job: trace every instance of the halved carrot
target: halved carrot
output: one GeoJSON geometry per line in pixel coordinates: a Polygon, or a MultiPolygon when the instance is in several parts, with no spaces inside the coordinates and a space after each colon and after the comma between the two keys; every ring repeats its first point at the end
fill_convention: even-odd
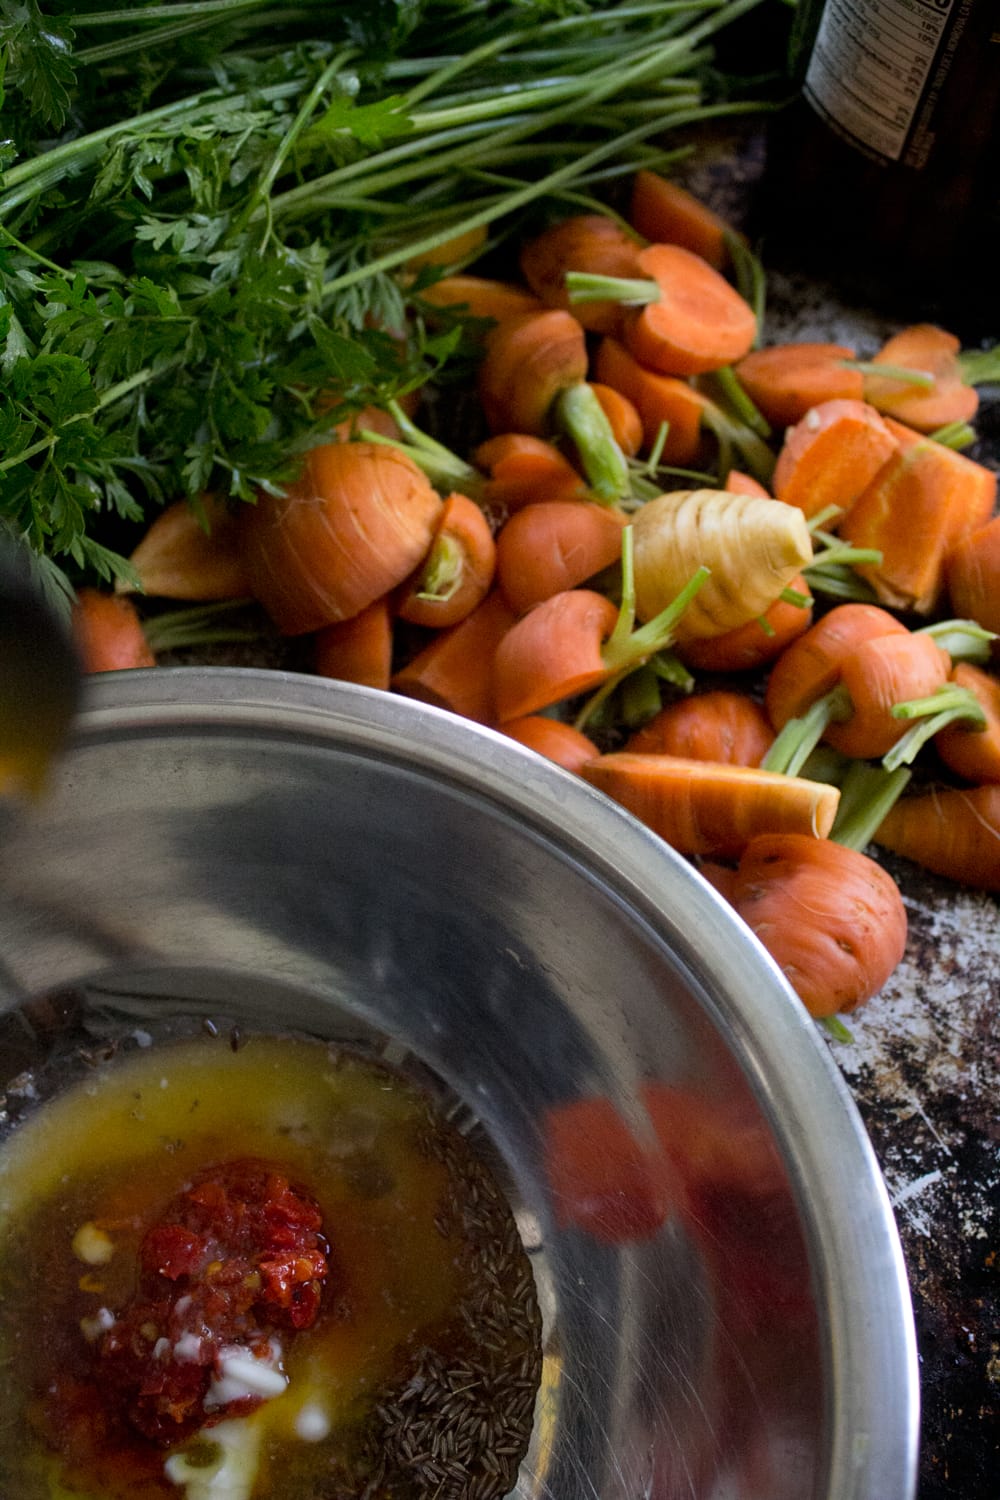
{"type": "Polygon", "coordinates": [[[317,632],[314,642],[314,670],[317,675],[341,681],[387,690],[390,682],[393,641],[392,620],[387,597],[376,601],[349,619],[326,626],[317,632]]]}
{"type": "Polygon", "coordinates": [[[890,634],[906,634],[906,625],[880,606],[852,602],[834,607],[788,646],[772,667],[765,689],[765,705],[772,725],[779,730],[788,722],[801,717],[815,701],[832,689],[839,680],[843,662],[863,641],[890,634]]]}
{"type": "MultiPolygon", "coordinates": [[[[568,271],[581,271],[618,277],[638,276],[637,256],[642,247],[641,241],[615,220],[604,214],[589,213],[572,216],[555,223],[529,241],[520,252],[520,268],[532,292],[548,306],[570,310],[570,303],[564,277],[568,271]]],[[[605,333],[614,331],[620,324],[622,315],[620,302],[591,302],[575,310],[578,320],[589,331],[605,333]]]]}
{"type": "Polygon", "coordinates": [[[753,838],[741,855],[733,887],[734,908],[769,951],[813,1017],[852,1011],[880,992],[904,955],[908,928],[906,912],[899,889],[887,871],[863,853],[833,841],[784,832],[753,838]]]}
{"type": "Polygon", "coordinates": [[[617,510],[587,501],[544,501],[521,508],[501,527],[496,544],[498,583],[515,612],[523,614],[544,599],[585,582],[620,557],[625,517],[617,510]]]}
{"type": "MultiPolygon", "coordinates": [[[[180,600],[213,601],[250,597],[253,591],[240,551],[238,520],[216,496],[201,496],[201,516],[187,500],[176,501],[157,515],[128,559],[144,593],[150,596],[180,600]]],[[[128,585],[116,584],[117,593],[129,592],[128,585]]]]}
{"type": "Polygon", "coordinates": [[[820,839],[829,835],[840,798],[838,787],[740,765],[728,765],[673,756],[612,752],[586,764],[581,773],[586,780],[630,811],[674,848],[688,855],[704,854],[718,858],[738,857],[751,838],[766,832],[796,832],[820,839]]]}
{"type": "Polygon", "coordinates": [[[899,798],[879,827],[874,838],[880,846],[954,882],[988,891],[1000,891],[1000,785],[994,783],[959,789],[935,789],[899,798]]]}
{"type": "Polygon", "coordinates": [[[896,450],[851,505],[837,529],[841,538],[859,548],[874,548],[882,554],[880,563],[856,564],[858,573],[870,583],[880,601],[888,606],[925,615],[933,613],[940,604],[945,585],[945,556],[963,535],[978,528],[992,513],[997,491],[997,474],[966,456],[888,418],[886,422],[896,450]]]}
{"type": "Polygon", "coordinates": [[[976,699],[985,717],[986,723],[982,728],[968,727],[956,722],[938,731],[932,741],[942,761],[956,774],[973,783],[1000,783],[1000,680],[970,663],[957,661],[951,669],[950,680],[955,687],[969,691],[976,699]]]}
{"type": "Polygon", "coordinates": [[[493,659],[500,641],[517,619],[499,590],[495,587],[477,608],[458,624],[440,632],[408,662],[393,674],[390,686],[397,692],[448,710],[485,725],[495,725],[498,721],[493,682],[493,659]]]}
{"type": "Polygon", "coordinates": [[[775,661],[794,640],[811,627],[813,617],[812,601],[806,579],[800,573],[788,586],[788,592],[801,597],[801,605],[780,596],[758,617],[719,636],[688,640],[679,644],[678,655],[687,666],[698,671],[723,672],[741,672],[755,670],[775,661]]]}
{"type": "Polygon", "coordinates": [[[860,400],[834,399],[809,409],[800,421],[786,431],[773,474],[774,497],[801,509],[808,518],[833,506],[845,514],[896,451],[898,441],[876,410],[860,400]]]}
{"type": "Polygon", "coordinates": [[[668,704],[643,726],[629,737],[622,748],[627,753],[662,754],[689,759],[713,761],[732,765],[759,766],[774,738],[774,731],[762,706],[744,693],[721,689],[711,689],[668,704]]]}
{"type": "Polygon", "coordinates": [[[442,628],[456,624],[481,603],[492,585],[496,566],[496,546],[490,525],[480,506],[463,494],[454,492],[446,496],[428,553],[414,575],[402,585],[395,603],[396,615],[409,623],[434,628],[442,628]]]}
{"type": "Polygon", "coordinates": [[[528,504],[540,501],[585,500],[589,494],[585,480],[563,453],[551,442],[531,434],[517,433],[501,433],[479,444],[473,454],[473,463],[488,474],[483,493],[485,504],[510,513],[528,504]]]}
{"type": "Polygon", "coordinates": [[[833,399],[865,400],[865,381],[861,372],[844,364],[855,357],[855,350],[841,344],[803,341],[777,344],[750,351],[733,366],[738,380],[763,416],[777,429],[793,425],[802,419],[810,409],[833,399]]]}
{"type": "Polygon", "coordinates": [[[709,399],[684,380],[644,369],[617,338],[606,337],[600,343],[594,357],[593,372],[596,381],[612,387],[628,399],[638,411],[643,427],[645,447],[650,448],[659,441],[662,429],[667,432],[660,455],[665,463],[689,466],[697,460],[703,448],[703,420],[709,399]]]}
{"type": "Polygon", "coordinates": [[[636,407],[622,392],[600,382],[591,381],[590,385],[607,417],[615,440],[627,457],[638,455],[644,440],[644,430],[642,420],[636,407]]]}
{"type": "Polygon", "coordinates": [[[396,446],[369,442],[337,442],[313,448],[307,456],[301,478],[279,495],[260,493],[256,504],[241,511],[241,552],[256,596],[284,635],[303,634],[357,613],[401,583],[427,554],[443,503],[418,466],[396,446]]]}
{"type": "Polygon", "coordinates": [[[470,274],[461,273],[441,278],[421,291],[420,298],[433,306],[442,307],[461,312],[472,318],[499,322],[509,317],[540,310],[545,305],[527,289],[517,284],[470,274]]]}
{"type": "Polygon", "coordinates": [[[1000,633],[1000,515],[952,543],[945,556],[944,567],[947,592],[956,613],[975,620],[986,629],[1000,633]]]}
{"type": "Polygon", "coordinates": [[[717,270],[724,270],[730,259],[726,236],[732,232],[726,221],[693,194],[679,184],[649,169],[642,168],[634,175],[627,217],[636,231],[651,242],[675,244],[697,254],[717,270]]]}
{"type": "Polygon", "coordinates": [[[685,377],[722,368],[748,353],[756,334],[756,316],[752,308],[728,281],[699,255],[674,244],[652,244],[638,255],[638,276],[649,278],[659,292],[655,300],[630,310],[623,324],[622,339],[640,364],[664,374],[685,377]]]}
{"type": "Polygon", "coordinates": [[[148,642],[138,611],[130,598],[101,591],[95,588],[85,587],[78,590],[71,614],[71,632],[85,673],[93,673],[156,666],[156,658],[148,642]]]}
{"type": "Polygon", "coordinates": [[[883,364],[928,375],[931,381],[930,387],[869,372],[864,377],[864,399],[881,411],[923,433],[930,433],[953,422],[970,422],[978,412],[979,398],[976,389],[965,381],[959,358],[961,350],[960,340],[950,332],[933,324],[922,323],[905,327],[889,339],[869,363],[875,366],[883,364]]]}
{"type": "Polygon", "coordinates": [[[568,770],[578,774],[583,764],[599,753],[597,745],[585,734],[567,722],[537,714],[533,714],[500,723],[498,727],[503,734],[568,770]]]}

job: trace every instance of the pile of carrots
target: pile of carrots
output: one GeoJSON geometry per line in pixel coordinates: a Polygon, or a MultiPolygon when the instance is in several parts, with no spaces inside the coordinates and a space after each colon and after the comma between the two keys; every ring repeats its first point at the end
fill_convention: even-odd
{"type": "MultiPolygon", "coordinates": [[[[400,407],[357,412],[308,455],[297,483],[234,513],[216,498],[174,504],[154,521],[130,560],[146,594],[226,610],[228,601],[256,600],[282,635],[309,640],[315,673],[420,699],[495,729],[584,778],[694,860],[771,952],[812,1015],[824,1019],[857,1008],[884,986],[906,947],[906,913],[896,881],[866,849],[873,842],[954,881],[1000,891],[1000,534],[996,474],[961,451],[973,438],[979,383],[997,377],[996,361],[963,352],[950,332],[924,323],[903,330],[868,362],[841,344],[762,345],[760,322],[740,273],[750,252],[722,220],[671,180],[640,171],[626,212],[563,214],[521,245],[517,275],[502,281],[463,267],[417,283],[410,306],[421,319],[464,317],[478,347],[479,438],[468,455],[452,452],[400,407]]],[[[80,590],[75,621],[85,664],[94,671],[155,662],[151,631],[128,594],[80,590]]]]}

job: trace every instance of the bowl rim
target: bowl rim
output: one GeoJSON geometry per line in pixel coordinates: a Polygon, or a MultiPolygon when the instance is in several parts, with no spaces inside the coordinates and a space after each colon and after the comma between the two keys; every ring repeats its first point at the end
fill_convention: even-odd
{"type": "Polygon", "coordinates": [[[96,675],[87,679],[66,755],[96,738],[208,728],[301,735],[408,765],[502,805],[593,869],[656,930],[713,931],[697,977],[733,1039],[740,1064],[763,1110],[775,1128],[804,1226],[828,1348],[827,1489],[821,1500],[908,1500],[915,1494],[919,1437],[919,1370],[909,1281],[888,1190],[858,1108],[826,1042],[765,949],[694,866],[628,813],[590,785],[498,732],[413,699],[298,672],[242,666],[164,666],[96,675]]]}

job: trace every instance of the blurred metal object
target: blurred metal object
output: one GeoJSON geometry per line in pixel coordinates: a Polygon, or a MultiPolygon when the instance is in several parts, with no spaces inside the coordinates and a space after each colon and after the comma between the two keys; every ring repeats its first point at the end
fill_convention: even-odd
{"type": "Polygon", "coordinates": [[[33,996],[33,1012],[0,1017],[9,1117],[42,1101],[57,1079],[62,1035],[104,1046],[175,1020],[310,1031],[382,1053],[459,1097],[504,1162],[513,1206],[535,1269],[544,1319],[545,1367],[532,1440],[514,1495],[533,1500],[913,1500],[918,1410],[916,1362],[908,1291],[888,1197],[857,1112],[813,1024],[762,949],[689,865],[598,793],[505,738],[412,701],[302,676],[209,668],[130,673],[89,681],[73,744],[29,833],[14,835],[0,854],[0,940],[13,992],[33,996]]]}
{"type": "Polygon", "coordinates": [[[45,788],[53,759],[65,742],[79,698],[81,670],[67,624],[45,598],[33,572],[29,555],[7,528],[0,524],[0,797],[37,797],[45,788]]]}

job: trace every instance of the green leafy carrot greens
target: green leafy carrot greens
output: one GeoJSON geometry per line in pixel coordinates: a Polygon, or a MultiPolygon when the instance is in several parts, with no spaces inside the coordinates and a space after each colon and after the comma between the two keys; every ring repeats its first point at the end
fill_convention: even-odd
{"type": "Polygon", "coordinates": [[[349,412],[387,402],[462,364],[459,322],[423,322],[419,292],[439,271],[406,272],[407,261],[481,225],[498,244],[542,198],[594,194],[641,166],[657,167],[677,153],[670,132],[712,116],[768,106],[729,84],[724,97],[711,64],[715,39],[761,0],[508,0],[374,0],[369,4],[299,0],[277,9],[265,0],[176,0],[87,11],[62,0],[0,0],[0,522],[27,539],[50,586],[123,576],[133,527],[170,501],[211,491],[244,502],[291,479],[306,452],[349,412]]]}

